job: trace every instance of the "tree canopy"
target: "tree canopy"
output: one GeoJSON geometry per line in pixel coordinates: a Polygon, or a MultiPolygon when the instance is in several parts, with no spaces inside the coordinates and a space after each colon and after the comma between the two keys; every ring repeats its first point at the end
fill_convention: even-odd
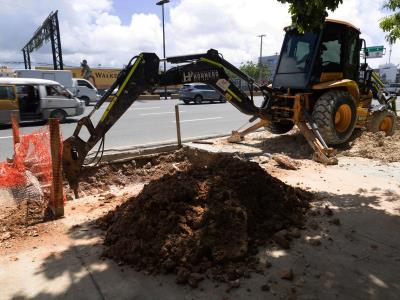
{"type": "MultiPolygon", "coordinates": [[[[278,0],[280,3],[289,3],[289,12],[291,15],[292,20],[292,24],[301,32],[310,31],[314,29],[321,28],[328,14],[327,10],[334,11],[344,0],[309,0],[305,1],[295,0],[278,0]]],[[[395,1],[399,2],[400,0],[395,1]]]]}
{"type": "Polygon", "coordinates": [[[384,7],[385,8],[392,12],[392,14],[382,19],[379,24],[383,31],[387,33],[386,37],[387,41],[391,44],[395,43],[400,37],[400,0],[389,0],[385,2],[384,7]]]}
{"type": "MultiPolygon", "coordinates": [[[[252,61],[248,61],[246,62],[241,64],[239,68],[240,70],[249,76],[257,81],[258,81],[260,72],[260,65],[258,62],[257,64],[252,61]]],[[[269,79],[270,73],[269,69],[267,65],[267,64],[262,63],[261,66],[261,72],[262,70],[261,79],[265,80],[269,79]]]]}

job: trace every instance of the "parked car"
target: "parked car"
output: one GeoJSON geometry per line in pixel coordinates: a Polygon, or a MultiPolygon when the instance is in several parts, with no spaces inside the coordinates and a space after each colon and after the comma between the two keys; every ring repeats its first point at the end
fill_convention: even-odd
{"type": "Polygon", "coordinates": [[[188,84],[184,84],[182,88],[179,91],[179,99],[183,101],[186,105],[192,102],[196,104],[200,104],[203,102],[208,101],[212,103],[217,102],[225,103],[226,99],[218,92],[213,88],[206,84],[198,83],[192,83],[188,84]]]}

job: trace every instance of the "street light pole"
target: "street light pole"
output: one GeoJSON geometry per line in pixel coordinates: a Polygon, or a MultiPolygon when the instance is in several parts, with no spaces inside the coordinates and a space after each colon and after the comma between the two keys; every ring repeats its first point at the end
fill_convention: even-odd
{"type": "MultiPolygon", "coordinates": [[[[166,4],[170,2],[170,0],[162,0],[156,3],[156,5],[158,5],[162,7],[162,19],[163,37],[163,49],[164,67],[164,73],[166,73],[166,62],[165,57],[166,59],[165,39],[165,30],[164,13],[164,4],[166,4]]],[[[165,85],[164,90],[164,95],[166,101],[167,99],[167,88],[165,85]]]]}
{"type": "Polygon", "coordinates": [[[259,35],[257,36],[260,37],[261,40],[260,45],[260,49],[259,66],[259,82],[261,85],[262,77],[262,53],[263,37],[267,36],[264,34],[259,35]]]}

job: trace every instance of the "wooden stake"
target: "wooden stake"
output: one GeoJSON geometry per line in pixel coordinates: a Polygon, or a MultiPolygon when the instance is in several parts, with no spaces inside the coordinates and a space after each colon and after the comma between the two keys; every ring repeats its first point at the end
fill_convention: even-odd
{"type": "Polygon", "coordinates": [[[49,119],[50,138],[50,142],[52,165],[52,180],[51,207],[53,204],[52,210],[56,218],[64,216],[64,203],[62,177],[61,160],[62,150],[60,133],[59,120],[57,119],[49,119]]]}
{"type": "Polygon", "coordinates": [[[175,105],[175,110],[176,122],[177,134],[178,148],[181,148],[182,146],[181,138],[180,121],[179,109],[179,105],[175,105]]]}

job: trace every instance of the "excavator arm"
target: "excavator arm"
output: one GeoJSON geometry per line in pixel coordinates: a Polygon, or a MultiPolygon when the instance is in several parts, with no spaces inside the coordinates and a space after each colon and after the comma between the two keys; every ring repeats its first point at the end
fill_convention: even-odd
{"type": "Polygon", "coordinates": [[[133,58],[121,72],[112,86],[97,103],[89,115],[79,120],[73,135],[63,142],[63,170],[71,188],[76,189],[78,184],[80,171],[90,150],[99,142],[104,146],[104,137],[107,132],[137,99],[144,92],[156,86],[164,86],[198,82],[206,83],[212,86],[223,95],[233,105],[241,112],[256,118],[267,119],[266,110],[255,106],[253,99],[254,81],[244,73],[228,62],[214,49],[210,49],[207,53],[167,58],[167,62],[178,65],[164,73],[160,74],[159,69],[160,60],[155,53],[143,53],[133,58]],[[230,80],[228,75],[229,71],[248,83],[250,92],[250,98],[230,80]],[[109,98],[115,89],[119,89],[106,108],[97,124],[93,124],[91,117],[109,98]],[[85,140],[79,136],[83,126],[87,128],[90,137],[85,140]]]}

